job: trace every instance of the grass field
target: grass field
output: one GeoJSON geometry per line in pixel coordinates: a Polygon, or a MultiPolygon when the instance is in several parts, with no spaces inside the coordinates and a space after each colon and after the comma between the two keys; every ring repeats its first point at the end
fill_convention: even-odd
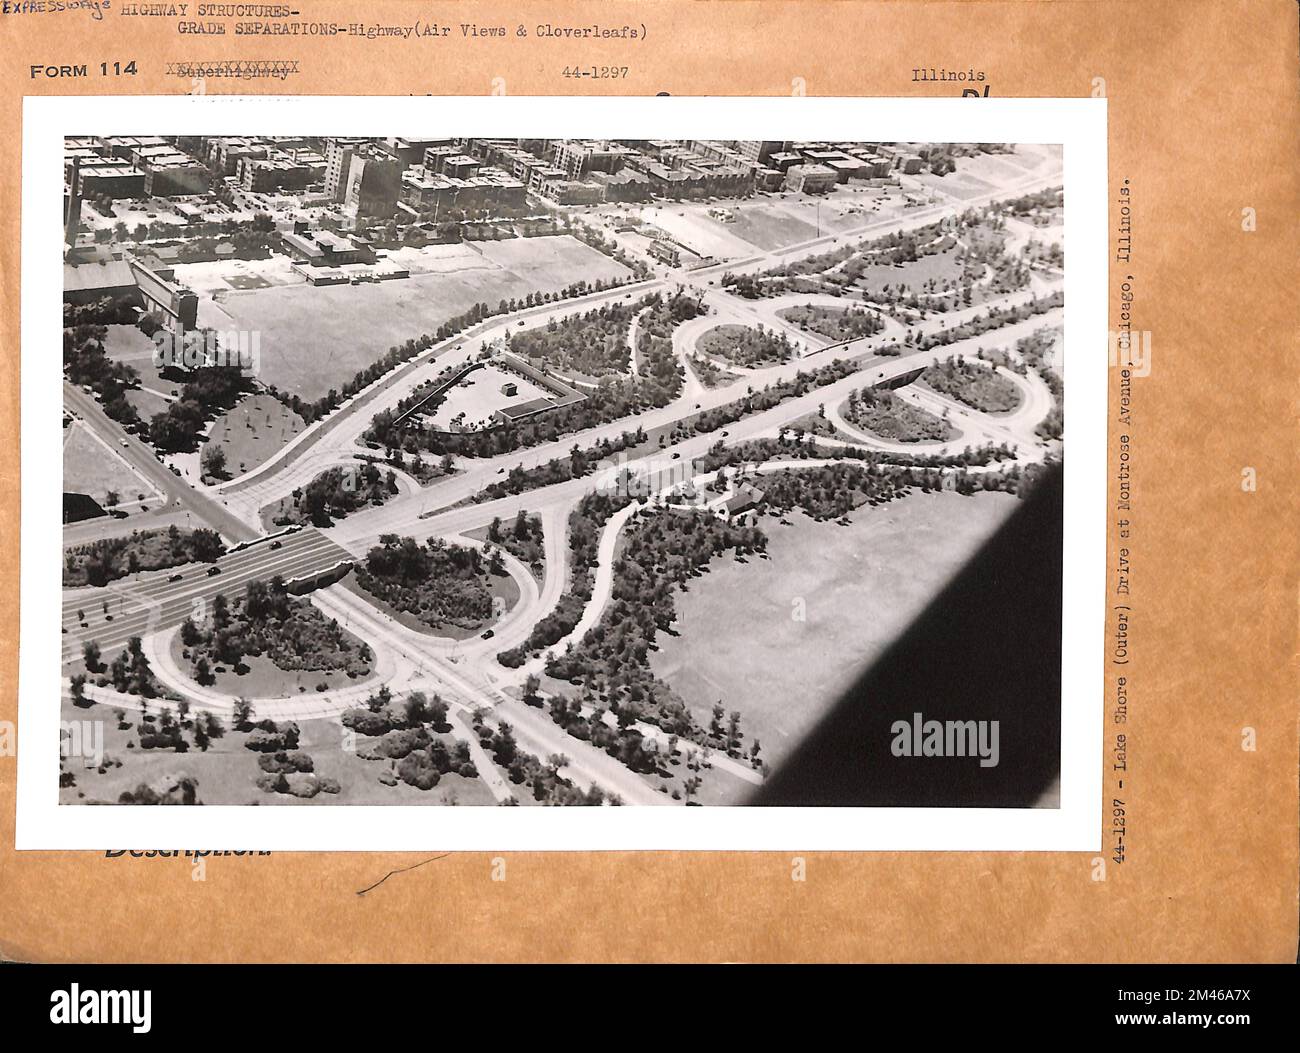
{"type": "Polygon", "coordinates": [[[306,427],[301,417],[273,397],[263,394],[250,394],[241,399],[235,406],[213,422],[207,443],[221,445],[225,452],[227,473],[234,476],[251,470],[276,454],[288,442],[306,427]]]}
{"type": "Polygon", "coordinates": [[[140,510],[140,494],[144,495],[145,502],[152,502],[158,495],[153,486],[142,479],[111,447],[94,435],[80,421],[74,421],[69,427],[64,437],[63,456],[63,491],[70,493],[85,493],[104,507],[109,507],[108,496],[111,491],[117,494],[119,507],[128,511],[140,510]]]}
{"type": "Polygon", "coordinates": [[[962,273],[962,268],[954,249],[923,256],[917,260],[898,266],[889,264],[867,266],[857,284],[866,299],[876,299],[884,286],[889,285],[893,291],[905,284],[912,293],[924,293],[926,284],[932,279],[936,282],[936,291],[942,291],[945,281],[958,287],[962,273]]]}
{"type": "Polygon", "coordinates": [[[848,527],[793,515],[789,527],[768,516],[759,521],[769,538],[770,560],[716,560],[707,576],[676,597],[679,636],[661,636],[661,649],[651,654],[651,667],[680,693],[698,719],[707,725],[714,702],[742,712],[741,731],[760,740],[763,757],[773,766],[790,753],[857,678],[887,648],[1015,507],[1016,499],[1004,493],[982,492],[969,498],[944,492],[912,495],[878,507],[857,509],[848,527]],[[799,600],[806,604],[806,620],[793,618],[799,600]]]}
{"type": "MultiPolygon", "coordinates": [[[[105,757],[122,761],[120,768],[110,764],[102,775],[74,757],[65,765],[76,777],[76,785],[60,790],[60,803],[71,804],[98,801],[116,803],[121,793],[164,777],[184,773],[198,780],[198,797],[204,804],[259,805],[293,804],[300,805],[431,804],[495,805],[494,797],[480,778],[467,779],[455,774],[444,775],[434,790],[423,791],[399,781],[393,786],[382,785],[377,777],[390,766],[388,761],[366,760],[341,748],[341,729],[335,721],[320,719],[300,721],[299,749],[312,755],[316,773],[339,781],[339,794],[320,793],[308,800],[262,790],[255,784],[260,771],[256,753],[243,747],[247,735],[228,728],[224,737],[214,740],[207,752],[141,751],[127,748],[127,742],[138,742],[139,713],[126,712],[127,729],[119,730],[111,707],[96,704],[83,709],[65,701],[61,718],[68,721],[103,721],[105,757]]],[[[436,736],[450,743],[453,735],[436,736]]]]}
{"type": "Polygon", "coordinates": [[[204,317],[213,328],[259,331],[262,357],[259,381],[312,400],[340,386],[395,345],[434,331],[442,323],[483,301],[495,308],[501,299],[522,298],[531,292],[558,291],[575,281],[626,276],[627,270],[574,238],[567,236],[485,244],[461,269],[414,274],[407,279],[357,285],[315,286],[300,284],[227,294],[220,304],[205,303],[204,317]]]}
{"type": "Polygon", "coordinates": [[[179,383],[162,377],[158,366],[154,364],[155,342],[134,325],[108,325],[104,343],[105,352],[110,359],[131,366],[139,375],[141,387],[170,395],[179,390],[179,383]]]}

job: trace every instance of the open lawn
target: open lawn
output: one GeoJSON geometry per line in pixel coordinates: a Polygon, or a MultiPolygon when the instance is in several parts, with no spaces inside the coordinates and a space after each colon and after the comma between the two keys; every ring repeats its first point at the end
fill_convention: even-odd
{"type": "Polygon", "coordinates": [[[164,379],[161,375],[160,367],[154,364],[155,342],[134,325],[106,325],[107,331],[103,342],[106,355],[112,360],[129,366],[137,371],[142,388],[151,389],[165,396],[179,392],[180,385],[176,381],[164,379]]]}
{"type": "Polygon", "coordinates": [[[85,493],[106,509],[110,507],[109,494],[116,494],[118,507],[128,511],[140,510],[140,495],[144,494],[144,503],[152,502],[159,496],[153,486],[144,480],[104,441],[95,435],[80,421],[73,421],[64,435],[63,458],[63,491],[69,493],[85,493]]]}
{"type": "Polygon", "coordinates": [[[436,330],[439,325],[482,301],[495,308],[501,299],[524,298],[529,292],[557,291],[577,280],[626,275],[626,270],[586,245],[566,236],[491,243],[472,247],[481,251],[462,256],[458,270],[412,274],[411,278],[357,285],[315,286],[300,284],[226,294],[220,304],[205,302],[204,318],[213,328],[259,331],[262,359],[259,381],[311,401],[338,387],[395,346],[436,330]]]}
{"type": "Polygon", "coordinates": [[[682,695],[698,720],[707,726],[715,702],[742,713],[741,730],[762,742],[762,757],[775,766],[797,746],[862,672],[874,662],[1013,510],[1017,499],[1004,493],[982,492],[970,497],[943,492],[912,495],[877,507],[856,510],[848,527],[795,514],[787,527],[770,516],[759,520],[769,539],[770,560],[716,560],[708,574],[676,597],[678,636],[660,636],[661,649],[650,656],[652,670],[682,695]],[[806,620],[792,618],[794,600],[806,602],[806,620]]]}
{"type": "Polygon", "coordinates": [[[227,474],[234,476],[250,471],[279,452],[289,441],[306,427],[301,417],[270,395],[258,393],[244,396],[237,404],[213,422],[207,442],[201,450],[210,444],[220,445],[225,453],[227,474]]]}
{"type": "Polygon", "coordinates": [[[880,291],[886,284],[894,291],[904,284],[909,292],[918,294],[928,291],[926,286],[932,279],[935,283],[934,292],[941,292],[946,281],[959,288],[963,269],[954,248],[944,251],[923,256],[914,261],[899,265],[887,264],[872,264],[865,268],[857,284],[865,299],[874,300],[880,298],[880,291]]]}

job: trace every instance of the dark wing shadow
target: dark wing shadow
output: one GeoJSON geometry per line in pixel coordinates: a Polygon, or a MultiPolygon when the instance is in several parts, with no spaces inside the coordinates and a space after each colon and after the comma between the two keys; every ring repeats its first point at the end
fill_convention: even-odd
{"type": "Polygon", "coordinates": [[[748,805],[786,806],[1031,807],[1054,791],[1060,768],[1062,576],[1062,470],[1046,471],[1014,513],[871,669],[866,672],[785,763],[774,771],[748,805]],[[926,720],[999,720],[999,764],[986,768],[973,758],[893,756],[893,723],[920,712],[926,720]]]}

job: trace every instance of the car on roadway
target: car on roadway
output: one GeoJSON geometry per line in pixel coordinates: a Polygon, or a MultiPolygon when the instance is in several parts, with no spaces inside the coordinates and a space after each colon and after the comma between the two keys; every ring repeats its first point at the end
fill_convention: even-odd
{"type": "Polygon", "coordinates": [[[276,550],[282,547],[282,540],[277,539],[272,541],[269,547],[270,550],[276,550]]]}
{"type": "Polygon", "coordinates": [[[494,635],[494,630],[490,628],[481,634],[481,639],[491,639],[494,635]]]}
{"type": "Polygon", "coordinates": [[[127,439],[124,438],[120,440],[120,445],[124,448],[129,447],[129,443],[127,439]]]}
{"type": "Polygon", "coordinates": [[[521,319],[517,323],[519,327],[523,327],[525,325],[525,321],[521,319]]]}
{"type": "Polygon", "coordinates": [[[219,566],[213,565],[206,572],[209,577],[217,575],[221,573],[221,569],[219,566]]]}
{"type": "Polygon", "coordinates": [[[671,459],[680,459],[680,453],[675,450],[671,455],[671,459]]]}

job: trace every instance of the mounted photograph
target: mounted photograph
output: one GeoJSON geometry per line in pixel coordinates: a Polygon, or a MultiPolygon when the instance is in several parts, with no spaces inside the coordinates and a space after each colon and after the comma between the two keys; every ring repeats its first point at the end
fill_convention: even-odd
{"type": "MultiPolygon", "coordinates": [[[[392,808],[446,809],[455,820],[417,821],[420,833],[375,834],[385,847],[463,845],[459,831],[526,831],[530,846],[634,847],[689,847],[742,814],[761,848],[766,822],[856,825],[846,848],[926,814],[960,846],[968,828],[1063,810],[1070,623],[1084,648],[1100,642],[1096,581],[1085,577],[1067,605],[1070,568],[1098,549],[1103,519],[1074,520],[1067,483],[1093,483],[1096,448],[1075,472],[1075,450],[1104,441],[1104,403],[1082,401],[1104,390],[1105,351],[1079,363],[1069,331],[1079,270],[1099,268],[1065,236],[1080,229],[1064,138],[942,138],[901,99],[872,136],[871,106],[839,134],[831,112],[779,140],[637,136],[611,137],[606,119],[584,136],[464,135],[432,115],[366,136],[351,114],[337,132],[300,98],[267,118],[196,107],[183,135],[173,106],[147,135],[143,108],[119,133],[70,112],[56,137],[62,211],[25,219],[25,238],[58,239],[63,375],[51,371],[51,317],[24,318],[25,356],[39,331],[42,400],[59,390],[61,468],[51,463],[52,421],[24,412],[24,456],[36,442],[48,468],[34,479],[49,524],[60,493],[57,568],[42,564],[44,626],[59,590],[57,698],[28,699],[58,743],[24,739],[51,785],[37,791],[57,815],[110,805],[72,824],[188,822],[138,805],[219,806],[232,831],[255,815],[257,847],[281,846],[272,830],[340,831],[331,848],[366,847],[341,831],[403,827],[392,808]],[[588,820],[487,812],[501,807],[570,809],[588,820]],[[1066,470],[1066,391],[1071,392],[1071,473],[1066,470]]],[[[752,100],[713,100],[717,110],[682,127],[742,135],[762,124],[752,100]]],[[[578,99],[563,125],[584,126],[578,99]]]]}

